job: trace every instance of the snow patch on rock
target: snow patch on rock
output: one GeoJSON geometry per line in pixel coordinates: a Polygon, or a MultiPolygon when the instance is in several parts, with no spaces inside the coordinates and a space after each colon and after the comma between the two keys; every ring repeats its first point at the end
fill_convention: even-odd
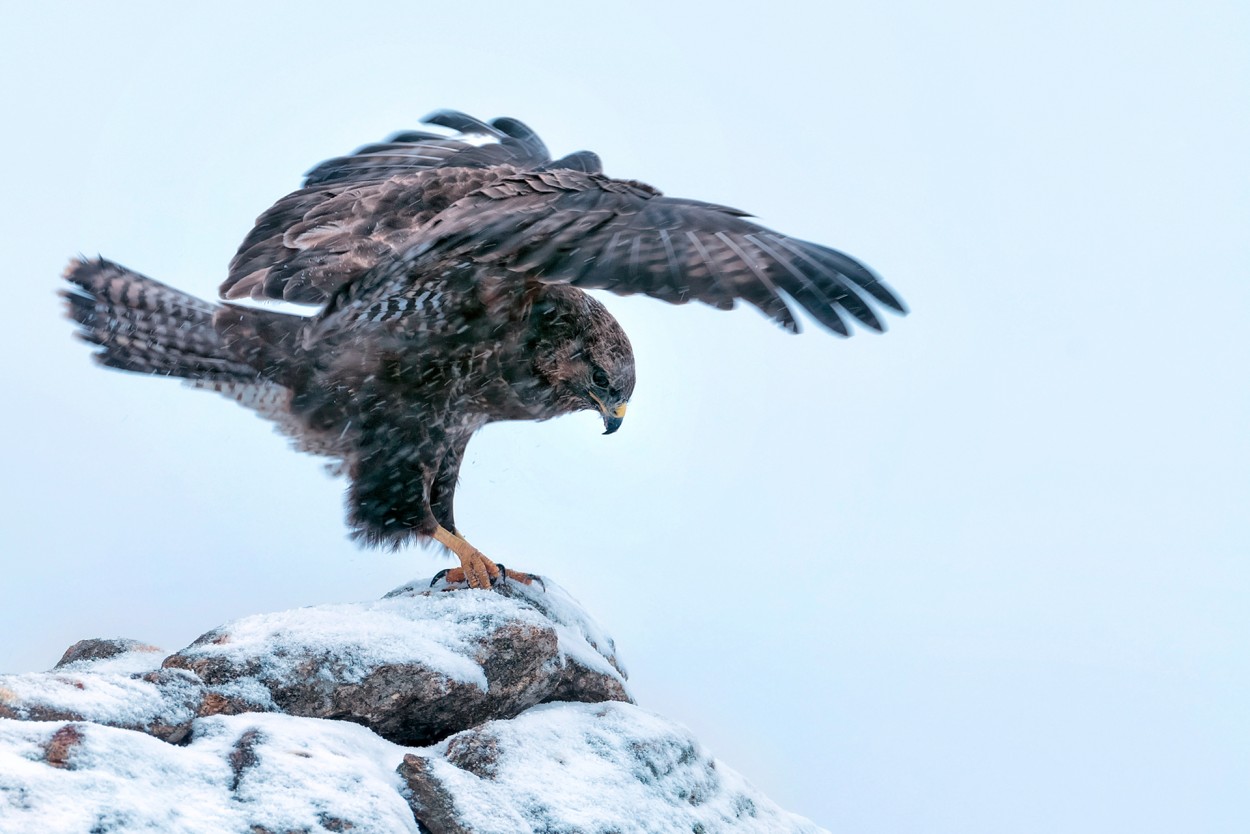
{"type": "Polygon", "coordinates": [[[402,784],[394,770],[403,750],[351,723],[260,714],[199,719],[192,743],[181,748],[140,733],[87,724],[70,725],[0,721],[0,831],[78,834],[89,831],[105,834],[146,831],[185,834],[346,830],[357,832],[418,832],[416,822],[400,791],[402,784]],[[54,737],[68,725],[78,737],[59,766],[50,766],[43,758],[54,737]],[[248,736],[251,746],[239,743],[248,736]]]}
{"type": "Polygon", "coordinates": [[[420,580],[373,602],[325,605],[243,618],[215,629],[172,656],[132,639],[87,640],[74,645],[50,672],[0,676],[0,832],[124,834],[130,832],[277,834],[324,831],[484,834],[491,832],[815,832],[821,829],[782,810],[701,748],[685,728],[633,706],[612,638],[561,588],[507,583],[492,591],[441,591],[420,580]]]}
{"type": "Polygon", "coordinates": [[[402,769],[413,792],[414,811],[430,830],[469,831],[479,834],[562,831],[575,832],[819,832],[820,828],[779,808],[733,771],[713,759],[683,727],[632,705],[619,703],[553,704],[536,707],[509,721],[494,721],[451,737],[425,754],[408,755],[402,769]]]}
{"type": "Polygon", "coordinates": [[[244,670],[255,679],[280,681],[304,674],[304,665],[311,659],[332,657],[337,680],[344,683],[359,683],[380,665],[419,664],[452,680],[487,688],[485,675],[473,658],[477,640],[512,618],[521,618],[540,626],[539,618],[515,605],[501,607],[482,592],[430,596],[419,606],[406,599],[386,599],[374,602],[330,604],[249,616],[229,623],[199,638],[183,654],[244,670]]]}
{"type": "Polygon", "coordinates": [[[153,734],[165,740],[178,741],[185,735],[202,704],[206,689],[197,676],[183,671],[160,669],[163,651],[135,641],[82,641],[65,654],[71,658],[71,652],[85,644],[133,644],[105,654],[88,653],[78,659],[64,659],[50,672],[0,675],[0,717],[32,721],[84,721],[153,734]]]}

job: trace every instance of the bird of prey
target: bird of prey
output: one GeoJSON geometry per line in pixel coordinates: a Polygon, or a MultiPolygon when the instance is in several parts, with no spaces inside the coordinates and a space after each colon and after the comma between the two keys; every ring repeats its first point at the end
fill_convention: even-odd
{"type": "Polygon", "coordinates": [[[848,335],[847,317],[876,332],[884,329],[874,306],[905,313],[903,303],[865,265],[841,252],[765,229],[736,208],[664,196],[646,183],[607,177],[596,154],[584,150],[555,160],[533,130],[511,117],[485,122],[455,111],[437,111],[421,121],[434,129],[406,131],[313,167],[300,187],[263,213],[234,256],[220,291],[224,303],[208,303],[102,258],[73,260],[65,272],[67,310],[102,365],[128,371],[178,377],[195,387],[215,390],[274,421],[301,450],[331,457],[349,480],[348,519],[354,537],[372,545],[397,546],[410,540],[436,540],[458,556],[461,567],[445,573],[447,581],[484,589],[503,579],[532,580],[529,574],[503,570],[462,537],[453,518],[454,492],[468,441],[487,422],[546,419],[590,408],[601,414],[607,435],[619,429],[636,382],[630,341],[611,313],[584,289],[646,295],[675,304],[697,301],[728,310],[741,299],[796,333],[795,304],[836,334],[848,335]],[[276,299],[319,308],[305,317],[236,301],[276,299]]]}

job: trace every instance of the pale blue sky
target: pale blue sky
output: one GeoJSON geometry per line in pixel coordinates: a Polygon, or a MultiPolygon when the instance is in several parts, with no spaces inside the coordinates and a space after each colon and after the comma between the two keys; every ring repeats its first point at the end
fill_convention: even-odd
{"type": "Polygon", "coordinates": [[[0,39],[5,199],[0,200],[9,302],[0,337],[9,445],[0,505],[0,671],[46,669],[73,640],[126,635],[176,649],[232,616],[322,602],[367,599],[447,564],[436,552],[365,553],[344,538],[340,484],[237,406],[163,380],[102,372],[72,338],[52,292],[68,256],[95,252],[209,298],[252,220],[317,161],[382,137],[440,106],[525,119],[557,153],[593,148],[612,174],[646,180],[669,193],[740,206],[783,231],[844,249],[876,267],[914,309],[884,336],[785,335],[749,309],[730,313],[608,298],[636,345],[640,382],[624,429],[605,439],[593,415],[489,428],[470,447],[457,513],[471,539],[497,560],[555,577],[614,633],[642,705],[690,725],[709,748],[788,808],[838,832],[1242,832],[1250,829],[1250,614],[1250,152],[1250,13],[1244,3],[776,3],[756,4],[61,4],[9,9],[0,39]]]}

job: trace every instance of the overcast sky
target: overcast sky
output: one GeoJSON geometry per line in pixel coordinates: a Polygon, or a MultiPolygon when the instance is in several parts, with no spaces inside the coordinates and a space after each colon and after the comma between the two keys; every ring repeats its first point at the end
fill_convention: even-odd
{"type": "Polygon", "coordinates": [[[0,671],[46,669],[77,638],[127,635],[174,650],[232,617],[323,602],[368,599],[450,563],[437,551],[361,552],[344,537],[341,484],[238,406],[166,381],[98,370],[59,312],[56,279],[70,255],[97,253],[209,298],[252,220],[315,163],[406,127],[439,106],[525,119],[556,153],[593,148],[613,175],[644,180],[671,194],[740,206],[784,232],[844,249],[873,265],[913,308],[883,336],[786,335],[749,308],[729,313],[639,299],[607,299],[635,343],[640,381],[623,430],[609,438],[590,412],[548,423],[492,425],[470,445],[456,516],[474,544],[507,565],[549,575],[584,602],[616,639],[641,705],[689,725],[710,749],[785,806],[837,832],[1243,832],[1250,829],[1250,653],[1250,325],[1250,6],[1235,2],[426,4],[28,4],[10,9],[0,36],[6,312],[0,334],[6,450],[0,509],[0,671]]]}

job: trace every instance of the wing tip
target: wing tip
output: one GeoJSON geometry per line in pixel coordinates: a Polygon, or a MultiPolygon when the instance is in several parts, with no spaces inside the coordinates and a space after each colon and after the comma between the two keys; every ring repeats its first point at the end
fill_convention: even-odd
{"type": "Polygon", "coordinates": [[[500,140],[509,134],[499,128],[456,109],[440,108],[426,115],[419,120],[423,124],[431,124],[457,131],[464,134],[488,135],[500,140]]]}

